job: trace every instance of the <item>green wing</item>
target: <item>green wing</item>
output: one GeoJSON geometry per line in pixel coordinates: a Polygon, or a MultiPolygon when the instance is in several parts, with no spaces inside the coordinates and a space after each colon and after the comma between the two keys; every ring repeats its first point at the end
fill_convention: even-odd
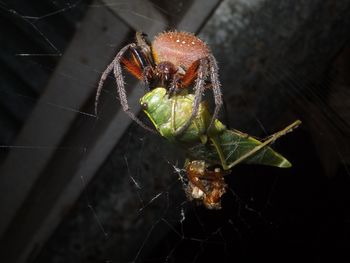
{"type": "Polygon", "coordinates": [[[191,116],[194,98],[193,94],[180,94],[175,96],[169,97],[165,88],[156,88],[146,94],[140,101],[141,105],[147,104],[147,108],[144,111],[162,136],[174,143],[178,143],[187,150],[191,159],[204,160],[213,165],[220,165],[226,170],[241,162],[252,164],[258,164],[282,167],[290,167],[291,163],[281,155],[269,147],[271,143],[300,124],[300,121],[296,121],[283,130],[272,135],[266,141],[261,142],[247,135],[235,130],[228,130],[219,120],[215,120],[215,124],[210,130],[210,132],[207,131],[211,118],[207,106],[203,101],[200,105],[197,116],[193,119],[191,124],[187,130],[180,136],[176,136],[175,131],[187,122],[191,116]]]}
{"type": "Polygon", "coordinates": [[[274,134],[266,142],[261,142],[249,136],[238,131],[232,130],[222,129],[205,144],[198,144],[187,149],[189,154],[192,159],[204,160],[213,165],[220,165],[225,166],[220,158],[220,150],[226,165],[230,168],[238,163],[257,164],[273,166],[284,168],[291,167],[291,163],[285,158],[270,147],[268,145],[281,136],[289,132],[300,124],[300,121],[296,121],[283,130],[274,134]]]}

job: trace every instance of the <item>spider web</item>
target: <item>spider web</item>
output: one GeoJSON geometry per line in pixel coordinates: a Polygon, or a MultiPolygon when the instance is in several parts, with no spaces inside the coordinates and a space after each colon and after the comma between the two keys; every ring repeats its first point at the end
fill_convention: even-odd
{"type": "MultiPolygon", "coordinates": [[[[300,65],[297,60],[280,61],[279,53],[267,52],[258,60],[220,63],[221,74],[227,109],[221,118],[228,126],[264,138],[285,125],[287,119],[302,118],[307,124],[305,128],[278,141],[274,146],[294,164],[295,168],[282,171],[276,168],[256,166],[238,166],[225,178],[228,185],[227,193],[223,197],[222,210],[210,211],[187,199],[184,189],[187,181],[183,168],[185,153],[158,136],[148,133],[134,123],[130,125],[92,180],[81,176],[80,181],[83,191],[75,204],[68,208],[60,223],[45,244],[39,244],[40,249],[33,252],[32,261],[39,262],[153,262],[254,261],[263,259],[280,260],[295,251],[291,259],[297,259],[305,249],[310,260],[314,261],[328,254],[321,250],[327,246],[340,257],[349,243],[349,199],[345,193],[349,184],[348,157],[339,143],[337,130],[346,131],[348,126],[330,105],[329,99],[339,100],[338,91],[330,90],[331,83],[340,82],[343,86],[347,83],[331,70],[322,76],[321,60],[310,61],[312,70],[305,72],[297,70],[300,65]],[[309,118],[316,115],[325,117],[320,123],[330,123],[332,136],[323,141],[314,139],[309,118]],[[342,164],[334,177],[327,179],[322,147],[336,153],[332,157],[342,164]],[[314,112],[310,115],[306,114],[302,107],[312,101],[314,112]],[[275,89],[256,89],[259,82],[267,83],[275,89]],[[253,69],[251,74],[243,74],[244,67],[238,69],[242,64],[253,69]],[[272,57],[267,67],[263,60],[272,57]],[[229,89],[237,86],[236,91],[225,93],[229,89]],[[294,111],[286,109],[295,103],[294,111]],[[333,245],[326,239],[335,240],[333,245]],[[259,98],[263,92],[265,98],[259,98]]],[[[17,23],[26,24],[28,32],[51,52],[44,52],[26,49],[26,44],[9,55],[15,60],[20,60],[23,67],[20,71],[31,67],[38,74],[48,75],[55,70],[57,59],[65,53],[64,44],[45,28],[52,18],[59,16],[72,17],[82,15],[87,8],[101,8],[118,6],[127,14],[148,20],[147,14],[131,10],[121,1],[109,3],[87,3],[83,1],[69,1],[59,4],[52,2],[57,8],[43,14],[21,12],[21,3],[10,4],[0,1],[0,8],[3,14],[17,23]]],[[[66,146],[34,145],[13,145],[20,126],[7,132],[7,142],[0,146],[5,160],[9,151],[41,151],[58,150],[75,153],[80,156],[87,156],[92,147],[90,139],[103,123],[103,109],[100,120],[93,113],[93,100],[81,110],[74,107],[68,101],[69,91],[64,90],[67,96],[67,104],[39,100],[48,107],[58,111],[79,113],[73,127],[86,127],[85,133],[89,135],[84,141],[66,140],[71,143],[66,146]]],[[[237,52],[231,52],[233,41],[227,44],[227,34],[217,18],[205,27],[201,36],[213,47],[224,46],[223,50],[212,50],[220,58],[233,56],[237,52]],[[214,30],[217,37],[212,39],[214,30]]],[[[32,109],[43,91],[39,89],[34,92],[3,88],[2,95],[10,97],[12,105],[31,105],[25,109],[32,109]]],[[[185,7],[184,2],[173,3],[171,13],[160,3],[153,1],[153,6],[165,16],[171,17],[170,23],[176,23],[185,7]]],[[[103,91],[106,98],[105,107],[114,107],[116,103],[112,77],[108,87],[103,91]]],[[[241,22],[235,25],[226,21],[228,27],[234,27],[232,37],[237,37],[239,29],[259,18],[253,14],[250,21],[241,18],[241,22]]],[[[60,72],[60,78],[68,82],[81,83],[79,77],[68,72],[60,72]]],[[[83,61],[71,61],[80,65],[85,74],[100,74],[101,70],[86,66],[83,61]]],[[[30,110],[16,118],[24,121],[29,115],[30,110]]],[[[48,78],[44,77],[38,81],[43,88],[48,78]]],[[[282,1],[279,8],[284,10],[289,1],[282,1]]],[[[266,19],[275,14],[267,12],[260,15],[266,19]]],[[[325,127],[316,125],[320,133],[328,131],[325,127]]],[[[265,1],[245,1],[248,6],[265,1]]],[[[219,12],[227,10],[225,0],[219,12]]],[[[244,4],[237,0],[237,8],[244,8],[244,4]]],[[[3,118],[3,130],[10,125],[3,118]]],[[[41,180],[39,186],[45,187],[45,180],[41,180]]],[[[279,31],[272,26],[271,34],[279,31]]],[[[13,224],[14,229],[22,229],[19,225],[13,224]]],[[[113,43],[105,43],[109,47],[115,47],[113,43]]],[[[127,76],[126,83],[134,83],[127,76]]],[[[253,30],[257,36],[261,33],[253,30]]],[[[147,123],[147,118],[140,116],[147,123]]]]}

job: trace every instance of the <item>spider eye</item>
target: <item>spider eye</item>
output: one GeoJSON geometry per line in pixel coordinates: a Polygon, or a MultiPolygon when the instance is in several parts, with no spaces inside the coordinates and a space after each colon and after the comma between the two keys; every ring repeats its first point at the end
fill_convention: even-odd
{"type": "Polygon", "coordinates": [[[148,109],[148,105],[145,101],[144,104],[143,102],[141,106],[143,110],[147,110],[148,109]]]}

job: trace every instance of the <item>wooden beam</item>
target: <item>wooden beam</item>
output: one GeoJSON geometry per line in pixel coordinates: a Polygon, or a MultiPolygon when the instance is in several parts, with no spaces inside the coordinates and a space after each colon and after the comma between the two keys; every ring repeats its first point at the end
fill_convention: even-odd
{"type": "Polygon", "coordinates": [[[165,29],[168,25],[166,19],[162,14],[158,8],[157,10],[151,2],[142,0],[135,0],[125,1],[121,3],[116,3],[109,0],[102,0],[111,11],[113,12],[132,28],[136,31],[141,31],[147,33],[148,36],[152,38],[155,34],[165,29]]]}
{"type": "MultiPolygon", "coordinates": [[[[146,32],[151,37],[166,28],[167,24],[164,16],[147,1],[129,1],[125,9],[119,5],[107,4],[95,9],[93,4],[81,25],[79,30],[56,70],[43,97],[19,137],[17,145],[51,146],[44,150],[14,151],[1,171],[5,171],[6,176],[3,185],[0,178],[0,190],[5,191],[6,198],[0,202],[9,208],[0,226],[3,233],[7,228],[7,233],[4,237],[3,248],[7,253],[10,262],[26,262],[30,254],[35,254],[35,248],[40,247],[44,243],[61,220],[67,207],[73,205],[76,200],[115,146],[119,139],[131,123],[131,119],[121,110],[101,104],[101,111],[103,119],[98,121],[94,129],[92,138],[87,132],[87,127],[83,125],[79,130],[69,131],[72,124],[79,113],[69,111],[65,114],[56,108],[48,108],[45,102],[52,101],[57,105],[63,105],[79,110],[95,90],[100,74],[91,74],[91,69],[98,69],[103,70],[115,54],[116,50],[106,48],[107,43],[112,43],[117,48],[128,34],[128,30],[108,9],[114,12],[136,31],[140,30],[146,32]],[[72,150],[64,151],[55,151],[68,131],[73,145],[83,145],[89,141],[85,155],[72,150]],[[20,160],[24,160],[22,164],[13,171],[13,167],[20,160]],[[10,199],[14,195],[10,192],[15,191],[16,199],[13,205],[10,199]],[[72,82],[68,81],[62,74],[73,77],[72,82]],[[79,63],[83,58],[88,63],[83,66],[79,63]],[[9,224],[16,214],[15,219],[9,229],[9,224]],[[19,209],[24,203],[27,209],[19,209]],[[15,175],[15,181],[9,177],[15,175]],[[18,181],[20,186],[15,189],[18,181]],[[40,180],[35,184],[41,174],[40,180]],[[38,130],[43,133],[38,135],[38,130]],[[25,222],[31,222],[30,226],[25,222]]],[[[199,1],[195,1],[189,9],[180,23],[180,29],[196,32],[220,1],[213,1],[204,5],[199,1]],[[192,14],[196,14],[195,20],[192,14]]],[[[136,114],[140,109],[139,104],[142,87],[134,87],[128,97],[129,104],[136,114]]],[[[70,140],[65,139],[64,146],[70,140]]]]}
{"type": "Polygon", "coordinates": [[[28,196],[33,186],[59,146],[61,141],[78,115],[83,114],[78,111],[96,89],[96,84],[100,76],[100,72],[93,72],[94,68],[102,70],[115,54],[115,49],[107,48],[109,43],[117,44],[128,35],[129,29],[106,8],[91,8],[82,22],[78,31],[59,63],[44,92],[17,138],[15,144],[16,148],[12,149],[0,170],[0,190],[1,194],[0,205],[3,211],[0,220],[0,236],[2,236],[25,200],[28,196]]]}
{"type": "Polygon", "coordinates": [[[177,26],[178,31],[179,30],[183,30],[185,31],[198,33],[198,32],[204,25],[207,21],[207,20],[216,9],[222,0],[204,1],[196,0],[198,1],[193,1],[193,2],[189,9],[183,17],[182,19],[177,26]]]}
{"type": "MultiPolygon", "coordinates": [[[[110,121],[111,126],[97,135],[95,147],[89,153],[93,152],[93,157],[89,157],[89,165],[79,168],[66,183],[60,181],[61,187],[57,190],[57,185],[51,184],[46,186],[44,190],[50,192],[59,190],[59,194],[53,199],[43,197],[43,204],[30,202],[29,207],[21,208],[27,199],[34,200],[45,192],[36,193],[35,183],[40,180],[40,176],[58,149],[62,140],[69,130],[77,117],[81,114],[79,110],[96,90],[96,85],[104,68],[108,65],[117,50],[105,48],[112,42],[117,49],[129,34],[130,30],[109,8],[90,8],[79,29],[56,69],[45,91],[17,139],[15,145],[22,146],[15,150],[11,151],[0,171],[0,190],[2,194],[0,205],[4,210],[0,219],[0,236],[2,235],[3,250],[9,262],[25,262],[29,254],[33,253],[33,249],[44,242],[61,220],[62,211],[66,208],[67,203],[72,204],[80,194],[83,188],[80,180],[82,173],[88,182],[103,162],[131,121],[122,110],[114,114],[114,119],[110,121]],[[92,69],[99,69],[95,74],[91,74],[92,69]],[[44,211],[40,208],[47,205],[48,210],[44,211]],[[94,154],[99,150],[98,159],[94,154]],[[33,222],[33,224],[26,224],[26,222],[33,222]],[[37,224],[33,220],[38,220],[37,224]]],[[[166,23],[159,16],[157,25],[151,26],[148,32],[153,34],[164,29],[161,25],[166,23]]],[[[130,105],[138,111],[138,99],[141,95],[133,93],[129,98],[130,105]]],[[[74,149],[68,148],[64,154],[67,158],[84,149],[74,149]]],[[[71,167],[57,163],[57,172],[65,173],[71,167]]],[[[133,12],[142,11],[135,6],[133,12]]],[[[89,113],[91,118],[95,117],[89,113]]],[[[109,114],[105,112],[105,117],[109,114]]]]}

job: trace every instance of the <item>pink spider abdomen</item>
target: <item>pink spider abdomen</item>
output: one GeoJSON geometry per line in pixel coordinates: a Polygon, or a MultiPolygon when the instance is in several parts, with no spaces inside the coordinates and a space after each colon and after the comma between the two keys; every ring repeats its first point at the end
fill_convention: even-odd
{"type": "Polygon", "coordinates": [[[168,61],[172,63],[177,67],[181,66],[185,69],[188,69],[191,64],[199,59],[209,56],[209,49],[205,43],[194,35],[190,33],[184,32],[173,32],[164,32],[156,36],[152,44],[152,50],[154,59],[157,64],[161,62],[168,61]]]}

